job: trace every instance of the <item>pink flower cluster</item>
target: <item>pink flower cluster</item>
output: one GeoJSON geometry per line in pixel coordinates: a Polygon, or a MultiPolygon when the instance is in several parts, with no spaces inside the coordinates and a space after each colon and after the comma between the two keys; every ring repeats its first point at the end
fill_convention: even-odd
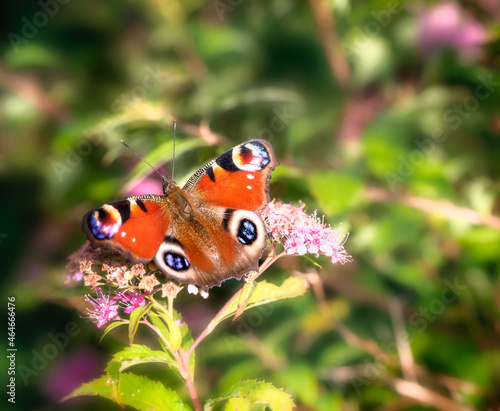
{"type": "Polygon", "coordinates": [[[424,8],[419,17],[418,22],[418,40],[419,46],[423,53],[427,54],[431,54],[444,48],[450,48],[455,50],[461,55],[474,57],[478,55],[484,42],[487,40],[487,32],[485,27],[479,22],[472,18],[462,6],[457,2],[445,1],[424,8]]]}
{"type": "Polygon", "coordinates": [[[97,287],[96,290],[97,297],[93,297],[89,295],[85,295],[85,300],[92,305],[93,309],[89,309],[90,318],[96,323],[98,328],[99,328],[108,322],[114,319],[120,319],[118,311],[121,307],[125,313],[130,314],[137,308],[145,304],[145,298],[140,294],[130,291],[115,293],[105,294],[101,288],[97,287]]]}
{"type": "Polygon", "coordinates": [[[264,221],[273,241],[282,245],[288,255],[303,255],[307,253],[315,254],[316,257],[322,254],[331,258],[332,265],[338,262],[343,263],[351,261],[351,256],[345,251],[344,246],[347,235],[340,235],[340,229],[336,230],[332,229],[329,225],[325,225],[323,220],[317,217],[316,212],[312,215],[308,215],[304,210],[304,204],[300,204],[298,207],[291,204],[287,204],[277,201],[271,201],[260,213],[264,221]]]}

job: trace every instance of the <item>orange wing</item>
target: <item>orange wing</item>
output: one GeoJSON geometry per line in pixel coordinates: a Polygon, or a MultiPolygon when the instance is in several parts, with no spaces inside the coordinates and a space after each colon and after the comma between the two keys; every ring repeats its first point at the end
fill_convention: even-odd
{"type": "Polygon", "coordinates": [[[183,188],[194,196],[211,205],[244,210],[257,210],[263,208],[269,201],[269,182],[272,170],[279,164],[271,144],[263,140],[251,140],[237,146],[217,157],[195,173],[183,188]]]}
{"type": "Polygon", "coordinates": [[[164,197],[156,195],[144,195],[142,196],[130,197],[106,204],[87,213],[82,222],[82,229],[90,241],[93,247],[105,247],[118,251],[127,256],[134,262],[149,262],[154,258],[169,226],[170,218],[168,209],[164,197]]]}

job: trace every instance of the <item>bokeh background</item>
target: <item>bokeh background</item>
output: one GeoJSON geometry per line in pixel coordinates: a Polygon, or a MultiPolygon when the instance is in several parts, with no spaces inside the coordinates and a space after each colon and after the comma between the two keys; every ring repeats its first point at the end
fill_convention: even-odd
{"type": "MultiPolygon", "coordinates": [[[[499,1],[334,1],[152,0],[137,1],[19,0],[2,6],[0,29],[0,243],[2,315],[7,312],[7,296],[16,296],[17,398],[12,410],[119,410],[107,400],[88,398],[59,404],[59,399],[81,383],[99,375],[112,353],[127,342],[118,331],[99,344],[101,332],[81,314],[83,289],[64,287],[66,258],[84,243],[79,221],[88,209],[128,194],[160,192],[160,179],[119,142],[123,139],[166,173],[170,172],[172,153],[172,120],[177,119],[175,180],[182,184],[196,169],[225,149],[251,138],[271,140],[281,164],[272,177],[271,196],[287,201],[303,201],[311,212],[317,209],[327,222],[350,233],[346,246],[354,261],[341,267],[319,258],[320,268],[305,259],[292,258],[269,270],[268,280],[280,282],[284,276],[304,272],[315,285],[306,296],[250,311],[236,323],[225,322],[197,351],[197,383],[201,399],[215,396],[239,379],[252,378],[269,381],[292,395],[300,410],[500,410],[500,234],[499,203],[500,142],[499,1]]],[[[196,335],[240,284],[232,280],[213,290],[208,301],[182,292],[176,304],[196,335]]],[[[153,376],[188,398],[181,384],[168,369],[136,369],[153,376]]],[[[8,365],[3,351],[1,379],[6,381],[8,365]]]]}

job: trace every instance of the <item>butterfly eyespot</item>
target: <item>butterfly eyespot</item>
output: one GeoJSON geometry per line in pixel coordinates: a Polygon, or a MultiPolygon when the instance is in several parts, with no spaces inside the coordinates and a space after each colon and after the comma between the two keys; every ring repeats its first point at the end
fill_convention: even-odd
{"type": "Polygon", "coordinates": [[[243,219],[240,223],[238,230],[237,237],[240,242],[245,245],[249,245],[253,243],[257,237],[257,226],[251,221],[247,219],[243,219]]]}
{"type": "Polygon", "coordinates": [[[88,226],[90,230],[96,239],[101,240],[108,239],[112,239],[114,235],[118,232],[121,226],[121,218],[116,209],[107,205],[107,209],[104,205],[103,207],[94,212],[89,214],[88,221],[88,226]]]}
{"type": "Polygon", "coordinates": [[[261,170],[265,169],[270,162],[270,157],[266,147],[259,142],[255,141],[253,142],[249,142],[240,146],[236,150],[235,148],[232,157],[233,165],[239,170],[243,170],[251,172],[261,171],[261,170]]]}
{"type": "Polygon", "coordinates": [[[164,260],[167,265],[167,266],[176,271],[184,271],[189,269],[190,265],[188,261],[185,257],[178,254],[177,253],[167,252],[164,256],[164,260]]]}

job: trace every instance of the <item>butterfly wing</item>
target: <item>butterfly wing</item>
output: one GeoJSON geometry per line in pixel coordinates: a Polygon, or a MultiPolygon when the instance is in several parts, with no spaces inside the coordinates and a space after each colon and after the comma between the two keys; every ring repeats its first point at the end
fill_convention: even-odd
{"type": "Polygon", "coordinates": [[[246,210],[258,210],[264,207],[269,201],[269,182],[272,170],[279,164],[271,144],[263,140],[250,140],[235,147],[220,155],[195,173],[187,182],[184,189],[205,203],[210,205],[228,208],[246,210]]]}
{"type": "Polygon", "coordinates": [[[127,198],[106,204],[87,213],[82,222],[82,230],[87,236],[94,248],[105,247],[118,251],[128,257],[134,262],[146,263],[152,260],[157,252],[164,238],[170,222],[169,211],[164,197],[156,195],[144,195],[127,198]]]}
{"type": "Polygon", "coordinates": [[[252,211],[220,208],[211,206],[209,210],[199,209],[194,212],[194,218],[189,221],[184,221],[180,219],[173,220],[170,228],[155,257],[154,262],[166,275],[179,281],[195,284],[205,290],[231,278],[240,278],[245,274],[258,268],[258,261],[266,245],[266,231],[263,221],[257,213],[252,211]]]}

